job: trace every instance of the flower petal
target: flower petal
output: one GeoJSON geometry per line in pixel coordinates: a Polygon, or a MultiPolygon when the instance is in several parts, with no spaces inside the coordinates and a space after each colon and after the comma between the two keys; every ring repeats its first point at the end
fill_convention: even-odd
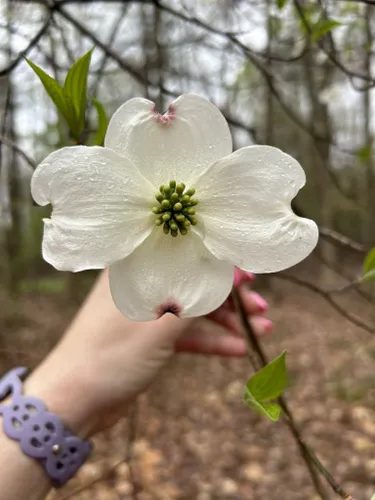
{"type": "Polygon", "coordinates": [[[291,209],[290,202],[305,183],[305,172],[296,160],[276,148],[265,146],[252,146],[243,148],[214,164],[198,179],[196,187],[199,200],[199,214],[204,222],[204,244],[217,258],[227,260],[242,269],[256,273],[276,272],[295,265],[308,256],[317,244],[318,236],[318,228],[313,221],[298,217],[291,209]]]}
{"type": "Polygon", "coordinates": [[[151,212],[153,188],[129,161],[121,157],[109,149],[98,147],[75,146],[61,149],[49,155],[38,167],[34,173],[31,184],[31,190],[34,200],[40,205],[52,204],[53,211],[50,219],[45,219],[43,246],[43,258],[58,270],[80,271],[85,269],[102,268],[129,255],[152,231],[154,217],[151,212]]]}
{"type": "Polygon", "coordinates": [[[116,111],[109,123],[105,140],[105,146],[130,159],[145,177],[157,187],[174,179],[178,182],[182,182],[191,187],[195,180],[210,164],[232,152],[232,141],[228,124],[218,108],[204,98],[191,94],[181,96],[170,105],[167,112],[162,116],[155,112],[155,106],[153,102],[140,98],[130,99],[116,111]]]}
{"type": "Polygon", "coordinates": [[[156,319],[168,311],[172,312],[181,317],[190,317],[203,315],[216,309],[225,301],[232,287],[234,275],[234,266],[213,257],[204,246],[200,238],[193,233],[175,238],[164,234],[160,228],[156,228],[145,242],[128,257],[110,266],[109,279],[112,296],[117,307],[125,316],[132,320],[144,321],[156,319]]]}

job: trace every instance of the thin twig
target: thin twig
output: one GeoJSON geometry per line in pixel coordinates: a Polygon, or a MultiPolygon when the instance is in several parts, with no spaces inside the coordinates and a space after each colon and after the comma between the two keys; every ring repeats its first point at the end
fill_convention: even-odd
{"type": "MultiPolygon", "coordinates": [[[[370,90],[375,84],[375,80],[371,76],[351,70],[350,70],[337,58],[336,54],[330,51],[326,50],[324,44],[324,40],[318,39],[317,43],[320,49],[326,54],[330,61],[348,77],[351,84],[356,91],[363,92],[370,90]],[[355,83],[355,79],[360,79],[368,83],[366,86],[358,87],[355,83]]],[[[308,34],[310,43],[311,36],[313,32],[311,27],[305,15],[304,10],[298,0],[293,0],[294,7],[300,19],[308,34]]]]}
{"type": "MultiPolygon", "coordinates": [[[[118,17],[114,24],[111,28],[111,34],[107,42],[107,46],[111,49],[116,39],[121,26],[125,15],[128,11],[129,5],[125,2],[122,7],[121,12],[118,17]]],[[[107,54],[103,51],[103,56],[100,62],[96,75],[95,81],[92,89],[91,90],[92,96],[97,97],[98,89],[106,67],[107,63],[107,54]]]]}
{"type": "MultiPolygon", "coordinates": [[[[153,0],[160,10],[161,9],[167,12],[171,15],[187,23],[192,24],[213,34],[230,41],[232,45],[238,49],[245,57],[259,72],[268,88],[275,98],[286,115],[297,125],[317,141],[330,144],[343,153],[357,157],[357,152],[343,148],[336,142],[317,132],[314,127],[307,124],[303,117],[292,109],[289,104],[283,98],[278,88],[275,84],[273,77],[265,65],[261,64],[257,53],[236,37],[236,35],[232,32],[221,31],[213,26],[206,23],[197,17],[191,15],[187,16],[180,10],[176,10],[158,0],[153,0]]],[[[331,178],[333,174],[330,172],[331,178]]]]}
{"type": "Polygon", "coordinates": [[[321,263],[333,272],[350,283],[340,288],[328,290],[328,293],[333,294],[339,292],[343,292],[348,289],[352,289],[358,296],[372,306],[375,306],[375,297],[361,289],[360,287],[363,283],[363,281],[359,279],[355,279],[347,274],[339,265],[329,261],[329,260],[324,258],[319,252],[316,252],[316,257],[319,261],[321,263]]]}
{"type": "MultiPolygon", "coordinates": [[[[320,461],[310,446],[304,440],[294,420],[293,415],[284,395],[277,400],[282,409],[286,423],[296,442],[307,467],[317,492],[323,500],[328,498],[316,474],[315,467],[325,479],[334,492],[341,498],[345,500],[354,500],[333,477],[320,461]]],[[[257,361],[253,365],[254,370],[257,370],[268,363],[267,357],[250,323],[244,306],[241,298],[237,290],[233,289],[232,294],[233,300],[241,320],[247,342],[249,348],[253,350],[257,357],[257,361]]],[[[254,359],[252,354],[251,359],[254,359]]]]}
{"type": "Polygon", "coordinates": [[[13,141],[5,137],[1,136],[0,137],[0,142],[10,148],[24,159],[33,170],[36,168],[36,164],[32,158],[26,153],[13,141]]]}
{"type": "MultiPolygon", "coordinates": [[[[166,5],[162,4],[158,1],[153,0],[159,9],[163,10],[176,17],[188,23],[193,24],[211,33],[227,39],[251,62],[264,78],[265,82],[276,99],[286,114],[301,128],[311,135],[318,141],[328,142],[342,152],[349,155],[357,156],[357,151],[346,150],[333,141],[330,141],[325,137],[319,134],[308,125],[299,115],[294,112],[284,100],[275,85],[272,77],[268,71],[260,62],[257,54],[235,37],[234,33],[223,32],[208,25],[195,17],[188,17],[166,5]]],[[[62,16],[84,35],[92,40],[94,44],[98,47],[117,63],[120,68],[126,71],[141,85],[150,84],[141,70],[133,67],[129,64],[117,53],[100,40],[93,32],[88,29],[75,17],[71,15],[68,11],[61,7],[62,3],[51,0],[50,2],[41,2],[62,16]]],[[[248,132],[250,127],[224,114],[227,122],[248,132]]],[[[178,97],[179,93],[164,87],[161,89],[165,95],[172,97],[178,97]]],[[[334,174],[330,169],[329,174],[333,181],[334,174]]],[[[347,194],[340,190],[341,194],[347,198],[347,194]]],[[[335,184],[338,187],[337,181],[335,184]]]]}
{"type": "MultiPolygon", "coordinates": [[[[319,236],[325,239],[329,242],[336,245],[341,247],[346,248],[355,252],[363,255],[367,253],[368,249],[362,244],[332,229],[323,226],[319,226],[319,236]]],[[[300,206],[293,202],[293,211],[299,216],[305,218],[309,218],[309,216],[300,206]]]]}
{"type": "Polygon", "coordinates": [[[128,423],[128,430],[127,441],[125,451],[125,456],[121,459],[109,470],[104,473],[97,478],[75,489],[71,492],[59,498],[58,500],[69,500],[76,497],[80,493],[90,488],[96,484],[110,477],[116,469],[124,463],[127,463],[129,468],[130,481],[133,487],[133,500],[138,500],[138,495],[139,489],[135,477],[131,462],[133,457],[133,446],[136,436],[136,426],[138,410],[137,403],[136,401],[129,410],[128,423]]]}
{"type": "Polygon", "coordinates": [[[334,244],[347,248],[361,254],[366,254],[367,250],[365,246],[346,236],[341,234],[340,233],[329,228],[324,227],[320,226],[319,231],[320,236],[326,239],[334,244]]]}
{"type": "Polygon", "coordinates": [[[30,51],[40,40],[47,31],[49,27],[52,16],[52,12],[51,10],[46,20],[40,29],[34,37],[30,41],[28,45],[25,49],[18,53],[14,60],[6,67],[0,70],[0,78],[8,74],[18,66],[18,65],[23,59],[30,51]]]}
{"type": "Polygon", "coordinates": [[[75,489],[71,492],[57,499],[60,500],[69,500],[72,498],[76,498],[77,495],[98,483],[112,476],[113,472],[122,464],[125,462],[125,458],[124,458],[120,460],[109,470],[108,470],[97,478],[75,489]]]}
{"type": "Polygon", "coordinates": [[[360,278],[356,280],[346,284],[340,287],[334,288],[327,290],[327,293],[331,295],[334,294],[340,294],[353,289],[357,289],[358,285],[359,285],[363,284],[363,280],[360,278]]]}
{"type": "Polygon", "coordinates": [[[336,302],[331,295],[331,292],[322,289],[316,285],[310,282],[305,281],[297,277],[284,273],[279,273],[272,275],[275,278],[291,282],[295,284],[303,287],[319,295],[323,298],[338,312],[349,321],[356,326],[372,334],[375,333],[375,328],[362,321],[360,318],[347,311],[345,307],[336,302]]]}
{"type": "MultiPolygon", "coordinates": [[[[0,130],[0,137],[5,136],[6,132],[8,118],[8,114],[11,106],[11,85],[9,80],[8,78],[7,86],[5,102],[4,108],[3,115],[1,119],[0,130]]],[[[0,174],[2,169],[3,163],[3,158],[2,143],[0,140],[0,174]]]]}
{"type": "MultiPolygon", "coordinates": [[[[234,304],[238,312],[245,334],[245,338],[248,348],[248,356],[255,372],[257,371],[269,363],[266,355],[261,346],[257,337],[254,333],[253,329],[250,323],[241,298],[237,290],[234,288],[232,292],[232,296],[234,304]]],[[[287,419],[286,422],[296,442],[310,475],[312,481],[317,492],[323,500],[327,500],[328,498],[324,489],[320,482],[319,478],[306,450],[299,432],[292,419],[287,419]]],[[[286,409],[286,414],[290,413],[286,403],[282,404],[286,409]]]]}
{"type": "MultiPolygon", "coordinates": [[[[114,61],[115,61],[120,68],[130,74],[135,80],[137,82],[142,85],[146,84],[150,85],[152,83],[146,79],[142,71],[137,69],[126,62],[124,60],[118,53],[104,43],[92,32],[83,25],[79,20],[72,16],[66,10],[61,8],[59,3],[54,3],[52,8],[57,12],[75,27],[84,36],[88,38],[101,50],[114,61]]],[[[233,126],[241,129],[252,135],[255,133],[251,126],[244,124],[232,117],[223,113],[228,123],[233,126]]],[[[180,93],[162,86],[162,90],[165,95],[176,98],[179,97],[180,93]]]]}

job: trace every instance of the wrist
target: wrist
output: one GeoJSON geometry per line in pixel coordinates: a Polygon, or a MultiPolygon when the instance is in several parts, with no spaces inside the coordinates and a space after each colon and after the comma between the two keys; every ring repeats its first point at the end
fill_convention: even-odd
{"type": "Polygon", "coordinates": [[[36,397],[43,401],[48,411],[56,415],[71,432],[81,439],[87,439],[94,434],[95,423],[92,417],[90,391],[86,386],[84,370],[79,373],[75,373],[73,369],[69,370],[59,371],[57,367],[49,369],[49,364],[45,362],[33,372],[29,376],[24,383],[23,390],[24,395],[36,397]]]}

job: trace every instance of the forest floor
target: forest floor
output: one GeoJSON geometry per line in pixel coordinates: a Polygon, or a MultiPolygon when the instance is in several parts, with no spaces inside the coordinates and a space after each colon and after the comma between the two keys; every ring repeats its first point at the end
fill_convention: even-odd
{"type": "MultiPolygon", "coordinates": [[[[244,384],[252,373],[247,360],[227,360],[186,355],[179,355],[134,407],[136,418],[122,420],[115,428],[96,438],[94,455],[77,476],[66,488],[50,496],[55,500],[72,498],[80,500],[253,500],[318,500],[307,471],[288,428],[283,421],[272,423],[246,407],[241,399],[244,384]],[[134,435],[129,449],[129,429],[134,435]],[[132,456],[129,469],[127,459],[130,451],[132,456]],[[134,496],[134,483],[138,492],[134,496]]],[[[269,317],[275,322],[275,333],[262,342],[270,358],[286,349],[290,383],[286,395],[303,436],[338,481],[358,500],[370,500],[375,490],[375,336],[356,327],[334,310],[324,299],[294,284],[272,278],[272,288],[262,292],[270,303],[269,317]]],[[[4,310],[0,313],[0,362],[2,371],[15,364],[34,364],[48,351],[74,313],[76,304],[57,295],[28,292],[18,301],[17,314],[4,310]]],[[[344,293],[342,302],[346,309],[371,323],[374,309],[354,292],[344,293]]],[[[328,489],[327,499],[338,498],[328,489]]],[[[303,277],[311,280],[312,274],[306,272],[303,277]]]]}

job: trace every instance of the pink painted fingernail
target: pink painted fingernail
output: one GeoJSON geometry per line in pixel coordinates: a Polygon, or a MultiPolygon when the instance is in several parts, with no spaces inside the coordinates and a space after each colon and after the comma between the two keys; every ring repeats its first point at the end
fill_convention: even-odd
{"type": "Polygon", "coordinates": [[[241,284],[242,280],[242,271],[240,269],[236,268],[235,267],[234,278],[234,286],[237,287],[241,284]]]}
{"type": "Polygon", "coordinates": [[[268,304],[261,296],[257,294],[255,298],[256,303],[260,312],[265,312],[268,308],[268,304]]]}
{"type": "Polygon", "coordinates": [[[250,272],[244,272],[245,278],[248,283],[252,283],[254,281],[255,277],[254,273],[250,272]]]}
{"type": "Polygon", "coordinates": [[[266,334],[268,334],[272,333],[273,327],[273,323],[269,320],[265,320],[264,325],[264,330],[266,334]]]}
{"type": "Polygon", "coordinates": [[[250,283],[254,282],[255,276],[253,273],[244,271],[238,268],[235,268],[234,279],[234,286],[238,286],[245,282],[250,283]]]}

